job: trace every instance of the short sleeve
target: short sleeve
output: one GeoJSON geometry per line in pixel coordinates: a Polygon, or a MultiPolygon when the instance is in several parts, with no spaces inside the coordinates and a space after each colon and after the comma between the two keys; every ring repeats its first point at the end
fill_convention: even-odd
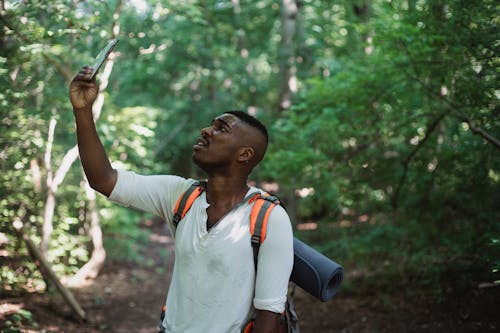
{"type": "Polygon", "coordinates": [[[140,175],[130,171],[118,170],[117,182],[113,190],[108,199],[123,206],[137,209],[143,211],[148,212],[161,217],[170,223],[172,219],[172,214],[174,206],[179,196],[187,190],[193,180],[185,179],[179,176],[167,175],[154,175],[148,176],[144,175],[140,175]]]}

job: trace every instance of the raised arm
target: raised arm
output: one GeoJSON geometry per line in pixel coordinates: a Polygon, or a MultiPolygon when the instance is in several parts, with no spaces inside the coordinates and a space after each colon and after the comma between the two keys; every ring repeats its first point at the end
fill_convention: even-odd
{"type": "Polygon", "coordinates": [[[112,167],[97,133],[92,112],[92,106],[98,95],[98,87],[95,78],[89,82],[90,75],[92,68],[85,66],[81,70],[73,79],[70,85],[70,100],[72,104],[76,123],[76,129],[80,158],[82,165],[90,185],[95,190],[107,196],[110,195],[117,181],[117,172],[112,167]]]}

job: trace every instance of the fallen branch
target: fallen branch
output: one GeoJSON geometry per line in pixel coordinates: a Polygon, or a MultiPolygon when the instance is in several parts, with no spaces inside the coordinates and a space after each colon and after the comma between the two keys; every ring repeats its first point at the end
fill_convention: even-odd
{"type": "Polygon", "coordinates": [[[38,268],[41,272],[44,277],[53,282],[56,288],[60,293],[64,299],[68,304],[79,321],[86,321],[86,316],[85,312],[81,307],[69,289],[64,286],[54,272],[51,267],[38,248],[33,242],[27,234],[25,234],[21,228],[18,232],[25,243],[27,247],[28,251],[33,258],[38,268]]]}

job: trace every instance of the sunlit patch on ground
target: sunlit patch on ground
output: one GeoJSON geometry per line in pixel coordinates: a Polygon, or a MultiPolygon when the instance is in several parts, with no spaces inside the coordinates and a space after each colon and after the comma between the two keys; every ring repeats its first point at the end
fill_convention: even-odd
{"type": "Polygon", "coordinates": [[[265,191],[269,193],[278,193],[279,191],[279,184],[275,182],[262,182],[260,185],[261,188],[265,191]]]}
{"type": "Polygon", "coordinates": [[[0,304],[0,320],[5,320],[6,316],[11,315],[9,314],[17,313],[20,309],[24,307],[24,305],[23,303],[17,304],[7,303],[4,303],[0,304]]]}
{"type": "Polygon", "coordinates": [[[173,239],[170,236],[160,235],[152,233],[152,234],[149,235],[149,239],[150,241],[158,243],[163,244],[173,243],[173,239]]]}
{"type": "Polygon", "coordinates": [[[33,328],[37,328],[38,324],[34,321],[32,313],[25,308],[25,304],[23,302],[17,303],[12,303],[5,301],[1,301],[4,302],[0,304],[0,332],[12,332],[35,333],[39,333],[40,331],[31,329],[33,328]]]}
{"type": "Polygon", "coordinates": [[[301,223],[297,224],[297,230],[302,231],[312,231],[317,229],[318,227],[317,223],[313,222],[304,222],[306,223],[301,223]]]}
{"type": "Polygon", "coordinates": [[[341,220],[339,223],[340,227],[341,227],[345,228],[350,227],[352,226],[352,222],[348,220],[341,220]]]}

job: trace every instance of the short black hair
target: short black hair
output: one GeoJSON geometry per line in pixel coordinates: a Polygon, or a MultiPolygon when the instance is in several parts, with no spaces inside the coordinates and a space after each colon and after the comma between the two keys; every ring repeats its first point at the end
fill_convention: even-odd
{"type": "Polygon", "coordinates": [[[264,136],[266,140],[266,146],[269,140],[268,132],[266,126],[256,118],[249,114],[243,111],[239,110],[230,110],[223,113],[231,114],[235,116],[243,121],[249,125],[259,130],[264,136]]]}

